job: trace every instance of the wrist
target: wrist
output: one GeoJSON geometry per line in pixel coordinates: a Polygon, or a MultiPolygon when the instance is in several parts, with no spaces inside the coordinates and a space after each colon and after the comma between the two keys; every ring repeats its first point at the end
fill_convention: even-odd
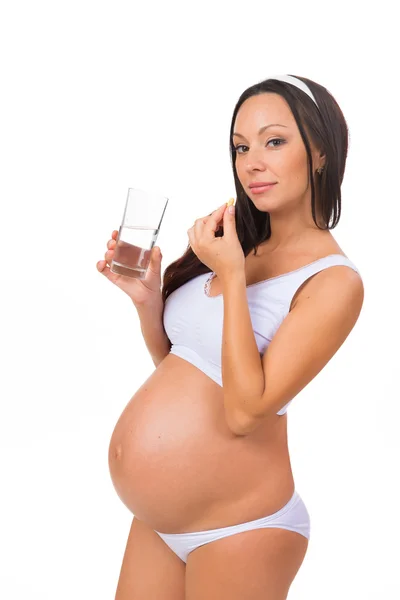
{"type": "Polygon", "coordinates": [[[161,294],[158,294],[153,298],[148,299],[144,302],[140,302],[138,303],[131,299],[132,302],[139,314],[142,313],[147,313],[151,312],[156,313],[163,309],[163,302],[161,294]]]}
{"type": "Polygon", "coordinates": [[[246,275],[244,269],[243,270],[226,273],[221,276],[218,276],[221,283],[222,290],[225,291],[231,287],[235,287],[243,285],[246,287],[246,275]]]}

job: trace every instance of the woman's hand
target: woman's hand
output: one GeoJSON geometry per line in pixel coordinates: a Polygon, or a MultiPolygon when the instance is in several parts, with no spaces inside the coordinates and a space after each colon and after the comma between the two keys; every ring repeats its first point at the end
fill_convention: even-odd
{"type": "Polygon", "coordinates": [[[98,270],[108,279],[128,295],[136,307],[145,305],[148,306],[159,305],[161,297],[161,265],[162,255],[159,246],[152,247],[150,262],[144,279],[142,280],[113,273],[110,268],[114,255],[117,244],[118,230],[113,230],[111,237],[107,243],[107,250],[104,256],[104,260],[98,261],[96,265],[98,270]]]}
{"type": "Polygon", "coordinates": [[[222,280],[237,272],[243,272],[245,267],[245,258],[236,230],[235,214],[230,214],[227,208],[227,202],[222,205],[210,215],[196,220],[194,226],[187,231],[191,248],[202,263],[206,265],[222,280]],[[219,237],[215,237],[215,233],[219,228],[221,220],[223,224],[223,236],[219,237]]]}

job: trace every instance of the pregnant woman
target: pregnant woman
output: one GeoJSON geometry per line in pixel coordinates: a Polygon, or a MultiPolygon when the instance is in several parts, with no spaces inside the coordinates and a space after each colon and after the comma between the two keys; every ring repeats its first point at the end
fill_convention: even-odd
{"type": "MultiPolygon", "coordinates": [[[[330,233],[340,220],[341,191],[348,146],[348,129],[340,107],[325,87],[306,78],[283,75],[266,79],[244,91],[233,110],[229,140],[237,202],[231,215],[225,203],[210,215],[198,219],[188,231],[189,245],[183,256],[167,267],[161,283],[161,252],[155,247],[144,281],[113,274],[109,269],[116,243],[117,231],[113,231],[104,260],[97,262],[97,269],[129,296],[137,310],[144,338],[156,369],[131,398],[115,426],[109,446],[109,471],[118,496],[134,515],[127,542],[116,593],[116,600],[284,600],[304,559],[310,538],[310,515],[294,484],[287,439],[287,408],[296,396],[326,365],[346,339],[360,315],[364,294],[361,274],[330,233]]],[[[200,136],[194,125],[193,136],[200,136]]]]}

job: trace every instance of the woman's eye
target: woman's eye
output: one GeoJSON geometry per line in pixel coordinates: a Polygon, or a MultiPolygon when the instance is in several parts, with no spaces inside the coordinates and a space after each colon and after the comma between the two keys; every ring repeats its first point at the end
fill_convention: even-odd
{"type": "MultiPolygon", "coordinates": [[[[267,145],[271,143],[272,142],[280,142],[284,143],[286,141],[284,140],[279,138],[270,139],[267,145]]],[[[235,147],[235,149],[238,154],[242,154],[242,152],[238,152],[238,149],[244,147],[248,148],[242,144],[239,145],[235,147]]],[[[277,147],[283,144],[279,144],[272,147],[277,147]]]]}

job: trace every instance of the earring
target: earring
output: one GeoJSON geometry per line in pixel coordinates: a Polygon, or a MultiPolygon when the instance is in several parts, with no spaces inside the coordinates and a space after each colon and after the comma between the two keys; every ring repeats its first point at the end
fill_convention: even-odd
{"type": "Polygon", "coordinates": [[[318,174],[321,175],[324,169],[324,167],[321,167],[317,169],[318,174]]]}

